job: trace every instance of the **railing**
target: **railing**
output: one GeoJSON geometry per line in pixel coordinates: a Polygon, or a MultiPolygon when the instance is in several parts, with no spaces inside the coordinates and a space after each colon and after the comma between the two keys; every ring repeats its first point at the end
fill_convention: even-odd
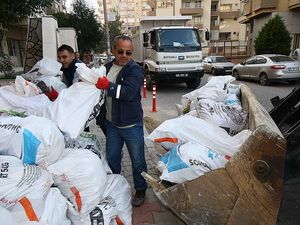
{"type": "Polygon", "coordinates": [[[246,56],[247,54],[247,42],[245,41],[239,41],[231,40],[233,41],[227,40],[225,41],[210,41],[209,46],[208,44],[209,50],[209,55],[222,55],[227,57],[238,56],[246,56]]]}

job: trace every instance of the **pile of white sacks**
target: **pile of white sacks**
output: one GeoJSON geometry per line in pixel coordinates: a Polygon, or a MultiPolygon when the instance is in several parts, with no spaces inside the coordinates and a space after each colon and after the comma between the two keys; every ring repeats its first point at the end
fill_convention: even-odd
{"type": "Polygon", "coordinates": [[[231,76],[211,77],[206,85],[194,91],[182,96],[182,105],[176,105],[180,117],[174,119],[166,120],[147,137],[152,141],[160,144],[169,151],[163,155],[160,159],[157,166],[161,173],[160,179],[175,183],[180,183],[197,178],[207,172],[223,167],[239,149],[244,142],[250,135],[251,131],[247,129],[248,112],[243,109],[240,99],[240,86],[230,83],[236,79],[231,76]]]}
{"type": "Polygon", "coordinates": [[[17,77],[14,84],[8,86],[0,87],[0,209],[1,225],[27,225],[31,224],[48,225],[87,225],[96,224],[111,225],[116,224],[132,225],[131,191],[128,183],[124,177],[112,174],[95,134],[83,132],[84,127],[99,113],[100,107],[103,103],[104,91],[100,90],[95,87],[98,77],[105,75],[105,68],[95,69],[88,69],[83,63],[78,65],[77,71],[82,81],[77,83],[66,89],[63,83],[56,76],[61,66],[58,62],[48,59],[43,59],[34,67],[30,73],[25,74],[26,80],[21,76],[17,77]],[[52,103],[34,83],[38,80],[42,80],[49,86],[53,86],[59,93],[58,98],[52,103]],[[31,78],[31,82],[27,81],[31,78]]]}

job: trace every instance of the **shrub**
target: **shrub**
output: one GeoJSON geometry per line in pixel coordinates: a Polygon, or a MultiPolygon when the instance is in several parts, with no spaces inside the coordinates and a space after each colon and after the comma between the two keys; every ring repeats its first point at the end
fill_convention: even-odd
{"type": "Polygon", "coordinates": [[[282,18],[282,17],[277,14],[277,15],[270,19],[262,28],[254,42],[254,46],[256,54],[279,54],[288,55],[290,54],[291,46],[291,41],[292,39],[289,32],[288,31],[282,18]]]}
{"type": "Polygon", "coordinates": [[[14,73],[13,66],[9,56],[5,54],[1,54],[0,57],[0,73],[1,71],[4,75],[4,78],[10,78],[14,77],[15,74],[14,73]]]}

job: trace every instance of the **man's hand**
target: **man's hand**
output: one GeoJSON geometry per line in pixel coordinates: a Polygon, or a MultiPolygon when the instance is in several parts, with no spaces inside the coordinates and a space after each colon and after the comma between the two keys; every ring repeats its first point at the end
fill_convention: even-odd
{"type": "Polygon", "coordinates": [[[110,81],[106,78],[108,77],[103,76],[105,77],[99,78],[98,79],[98,80],[96,84],[96,87],[99,89],[108,89],[109,87],[109,83],[110,81]]]}

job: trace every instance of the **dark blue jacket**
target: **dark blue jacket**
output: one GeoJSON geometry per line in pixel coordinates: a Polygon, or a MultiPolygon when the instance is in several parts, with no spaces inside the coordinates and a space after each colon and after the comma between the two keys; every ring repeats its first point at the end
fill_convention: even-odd
{"type": "Polygon", "coordinates": [[[79,78],[80,77],[75,75],[76,71],[77,68],[75,64],[78,63],[82,63],[82,61],[75,59],[69,66],[68,68],[63,68],[62,66],[61,71],[63,72],[63,76],[62,81],[67,85],[65,86],[70,87],[73,83],[78,81],[79,78]]]}
{"type": "MultiPolygon", "coordinates": [[[[144,77],[142,68],[135,62],[132,60],[123,67],[117,76],[116,83],[110,82],[109,88],[107,90],[107,96],[112,97],[112,123],[116,126],[120,127],[135,124],[143,121],[143,111],[141,101],[141,87],[144,77]]],[[[102,120],[105,116],[106,112],[104,103],[97,120],[97,124],[100,125],[102,120]]],[[[105,65],[108,74],[113,64],[113,61],[105,65]]]]}

